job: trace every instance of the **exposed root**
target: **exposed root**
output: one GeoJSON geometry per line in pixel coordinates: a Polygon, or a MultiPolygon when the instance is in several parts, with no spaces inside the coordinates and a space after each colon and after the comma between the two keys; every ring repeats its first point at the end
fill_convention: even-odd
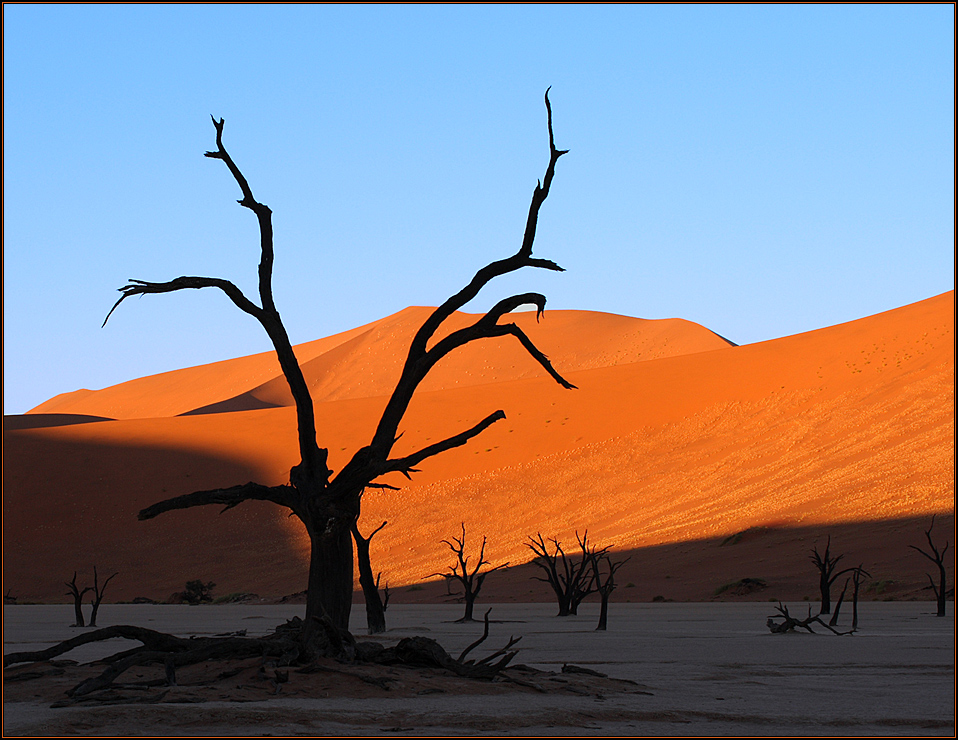
{"type": "MultiPolygon", "coordinates": [[[[458,659],[451,657],[434,639],[419,637],[405,638],[392,648],[370,642],[357,643],[350,633],[337,627],[327,618],[305,621],[295,618],[278,627],[272,634],[259,638],[231,635],[222,637],[182,638],[148,629],[126,625],[109,627],[83,634],[42,651],[12,653],[4,657],[4,666],[48,661],[82,645],[119,637],[139,641],[140,647],[122,651],[96,663],[108,666],[100,675],[89,677],[66,691],[70,702],[86,701],[85,697],[116,690],[121,676],[133,667],[155,665],[163,666],[166,678],[147,682],[152,686],[175,686],[178,669],[212,660],[223,661],[257,658],[262,660],[259,678],[268,681],[276,695],[289,679],[289,666],[298,666],[303,673],[336,670],[319,664],[320,659],[333,659],[342,664],[372,664],[440,669],[465,678],[489,680],[496,678],[518,653],[509,650],[519,639],[514,637],[502,648],[479,660],[466,660],[466,655],[488,638],[488,611],[482,637],[464,650],[458,659]]],[[[389,680],[360,675],[361,680],[388,690],[389,680]]],[[[34,673],[23,672],[22,680],[49,675],[42,670],[34,673]]],[[[122,688],[129,688],[135,684],[124,684],[122,688]]]]}

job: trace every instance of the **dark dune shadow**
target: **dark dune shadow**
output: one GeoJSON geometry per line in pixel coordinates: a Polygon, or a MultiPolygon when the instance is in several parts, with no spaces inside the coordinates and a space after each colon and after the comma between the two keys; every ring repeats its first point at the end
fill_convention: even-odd
{"type": "Polygon", "coordinates": [[[246,392],[231,398],[200,407],[178,414],[178,416],[185,416],[213,414],[266,409],[279,408],[279,404],[264,401],[256,397],[250,392],[246,392]]]}
{"type": "Polygon", "coordinates": [[[69,581],[74,570],[79,571],[78,581],[92,580],[92,568],[120,573],[109,586],[108,601],[131,600],[139,595],[162,601],[183,588],[186,580],[200,579],[217,583],[216,593],[249,592],[289,593],[305,588],[308,557],[296,546],[296,520],[287,519],[285,510],[266,502],[248,502],[220,515],[220,507],[210,506],[171,512],[150,521],[137,521],[137,511],[156,502],[184,494],[259,480],[261,473],[237,461],[168,447],[106,445],[47,438],[39,440],[28,433],[4,434],[3,529],[3,584],[21,601],[66,602],[64,581],[69,581]]]}
{"type": "Polygon", "coordinates": [[[112,421],[111,417],[106,417],[78,414],[37,413],[39,414],[9,415],[3,415],[3,430],[17,430],[64,426],[102,421],[112,421]]]}
{"type": "MultiPolygon", "coordinates": [[[[924,535],[932,517],[928,516],[877,521],[800,527],[756,527],[728,537],[683,542],[624,551],[613,550],[613,560],[630,559],[616,574],[617,589],[612,593],[612,602],[693,601],[763,601],[819,599],[818,575],[808,556],[814,544],[822,547],[830,534],[832,554],[845,554],[837,569],[863,564],[872,576],[866,580],[862,600],[935,600],[925,574],[934,567],[908,546],[925,544],[924,535]]],[[[532,579],[543,572],[530,562],[494,573],[485,581],[476,609],[484,603],[555,601],[547,584],[532,579]]],[[[435,581],[392,589],[391,600],[395,603],[453,603],[443,583],[435,581]]],[[[949,541],[954,548],[955,514],[937,515],[934,530],[936,541],[949,541]]],[[[843,575],[832,588],[833,606],[844,581],[843,575]]],[[[949,585],[954,583],[954,558],[947,564],[949,585]]],[[[585,603],[598,602],[598,595],[591,595],[585,603]]],[[[388,573],[388,563],[379,566],[388,573]]]]}

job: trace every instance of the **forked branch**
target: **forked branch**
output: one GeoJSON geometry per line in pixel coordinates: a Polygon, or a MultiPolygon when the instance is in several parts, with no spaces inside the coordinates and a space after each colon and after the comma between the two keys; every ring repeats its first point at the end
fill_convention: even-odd
{"type": "Polygon", "coordinates": [[[478,339],[509,334],[516,336],[523,345],[557,382],[567,388],[573,387],[553,369],[547,359],[517,327],[511,328],[500,326],[496,323],[501,316],[526,303],[536,304],[540,315],[544,308],[546,298],[537,294],[526,294],[503,300],[471,327],[454,333],[442,340],[430,350],[427,344],[445,320],[475,297],[483,287],[496,277],[527,267],[562,271],[561,267],[551,261],[532,257],[532,250],[541,206],[548,196],[557,160],[568,151],[555,149],[551,107],[547,90],[545,94],[550,150],[550,158],[544,179],[535,186],[522,242],[517,252],[506,259],[496,261],[480,269],[466,286],[436,309],[423,324],[412,341],[400,379],[387,404],[368,451],[373,460],[385,462],[395,441],[398,427],[418,386],[434,365],[450,351],[478,339]]]}
{"type": "Polygon", "coordinates": [[[301,464],[292,470],[293,484],[320,481],[324,486],[330,474],[327,464],[327,451],[317,446],[314,412],[312,398],[285,328],[274,303],[272,292],[272,272],[274,256],[271,209],[254,198],[248,182],[225,148],[222,141],[224,120],[211,117],[216,131],[216,151],[206,151],[205,156],[223,161],[237,183],[243,195],[239,204],[253,211],[258,220],[261,256],[258,272],[258,283],[261,307],[252,302],[230,281],[218,278],[183,276],[167,282],[151,282],[133,279],[118,290],[122,293],[103,322],[104,326],[118,306],[129,296],[174,292],[180,290],[213,287],[221,289],[237,307],[258,320],[271,340],[296,405],[301,464]]]}

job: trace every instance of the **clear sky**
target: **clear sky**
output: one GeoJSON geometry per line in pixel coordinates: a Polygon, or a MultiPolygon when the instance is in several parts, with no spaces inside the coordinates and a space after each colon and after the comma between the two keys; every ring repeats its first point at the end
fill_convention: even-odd
{"type": "Polygon", "coordinates": [[[742,345],[819,328],[919,301],[954,288],[955,190],[954,9],[952,5],[648,6],[4,5],[4,413],[22,413],[54,395],[270,349],[261,327],[214,289],[127,300],[102,330],[100,324],[128,277],[162,282],[184,274],[230,278],[253,298],[259,254],[255,217],[235,203],[239,190],[222,163],[201,156],[215,144],[210,114],[226,118],[225,144],[260,200],[273,208],[276,235],[275,298],[294,342],[308,341],[372,321],[412,305],[435,305],[460,288],[484,263],[512,254],[519,246],[532,189],[549,161],[543,93],[551,84],[557,146],[572,150],[559,162],[551,196],[542,210],[535,253],[564,265],[566,273],[526,270],[492,285],[468,308],[478,313],[512,292],[543,291],[552,308],[590,309],[646,318],[686,317],[742,345]]]}

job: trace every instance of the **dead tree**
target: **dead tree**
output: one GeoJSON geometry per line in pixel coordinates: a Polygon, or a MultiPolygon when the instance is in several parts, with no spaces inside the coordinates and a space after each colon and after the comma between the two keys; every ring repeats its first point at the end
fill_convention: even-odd
{"type": "MultiPolygon", "coordinates": [[[[357,522],[353,522],[352,533],[357,549],[357,561],[359,570],[361,587],[363,592],[367,619],[367,628],[370,635],[385,632],[386,628],[385,617],[386,603],[379,596],[379,577],[381,573],[374,579],[372,573],[370,554],[370,542],[375,535],[388,524],[386,520],[367,537],[363,537],[359,532],[357,522]]],[[[388,600],[388,586],[384,597],[388,600]]]]}
{"type": "Polygon", "coordinates": [[[840,576],[855,569],[847,568],[836,572],[836,565],[845,555],[838,555],[833,557],[830,553],[830,535],[823,554],[818,552],[817,545],[814,546],[809,557],[815,565],[819,572],[819,585],[821,597],[821,605],[820,614],[830,614],[831,610],[830,593],[831,586],[840,576]]]}
{"type": "Polygon", "coordinates": [[[817,623],[837,635],[848,635],[854,633],[854,628],[847,632],[839,632],[822,620],[820,615],[812,616],[810,605],[808,609],[808,618],[801,620],[791,617],[786,606],[779,602],[776,609],[779,614],[767,617],[767,626],[773,634],[782,634],[802,629],[812,634],[816,634],[810,625],[817,623]],[[779,623],[774,620],[780,618],[784,621],[779,623]]]}
{"type": "Polygon", "coordinates": [[[369,444],[356,451],[342,470],[334,471],[328,466],[328,449],[318,445],[312,397],[273,298],[272,279],[274,256],[272,210],[255,198],[250,185],[223,145],[224,119],[212,119],[216,132],[216,149],[205,154],[224,163],[241,191],[240,205],[252,211],[258,221],[260,252],[258,278],[259,304],[248,298],[233,282],[219,278],[184,276],[164,283],[130,279],[103,324],[123,301],[132,296],[208,288],[220,289],[238,308],[258,321],[270,339],[296,405],[299,461],[291,467],[287,484],[269,485],[253,482],[196,492],[161,501],[140,511],[141,521],[175,510],[207,505],[222,505],[224,511],[249,500],[265,500],[289,509],[302,521],[311,543],[306,612],[307,624],[326,615],[340,630],[348,627],[353,581],[353,529],[360,516],[360,499],[365,488],[394,489],[378,479],[395,472],[409,477],[424,460],[464,444],[506,415],[499,409],[461,433],[397,457],[390,456],[400,435],[398,430],[416,390],[433,367],[446,355],[472,342],[493,337],[512,336],[553,379],[565,388],[573,388],[515,323],[499,324],[500,318],[522,306],[534,305],[540,317],[547,301],[542,294],[526,293],[504,298],[472,324],[434,340],[444,322],[473,298],[492,280],[527,267],[561,271],[556,262],[532,256],[540,208],[549,194],[557,161],[566,151],[555,148],[551,107],[547,90],[545,96],[550,156],[544,177],[533,192],[522,242],[515,253],[481,268],[467,285],[432,312],[414,336],[399,379],[387,403],[369,444]]]}
{"type": "Polygon", "coordinates": [[[871,575],[860,566],[850,569],[852,574],[851,578],[847,578],[844,584],[831,619],[829,621],[829,626],[835,626],[838,622],[840,611],[848,586],[850,579],[853,583],[853,619],[852,630],[857,629],[858,615],[858,599],[861,582],[864,576],[869,576],[871,575]]]}
{"type": "Polygon", "coordinates": [[[596,630],[601,631],[607,630],[608,605],[611,594],[616,589],[615,574],[618,569],[627,562],[630,558],[620,561],[613,561],[605,548],[597,552],[594,547],[590,559],[596,590],[599,594],[601,601],[599,621],[596,630]],[[607,564],[608,574],[603,577],[601,565],[603,561],[607,564]]]}
{"type": "MultiPolygon", "coordinates": [[[[381,588],[382,592],[381,602],[384,613],[388,608],[388,603],[390,596],[390,591],[388,583],[387,581],[381,588]]],[[[380,580],[382,573],[380,570],[376,577],[375,584],[377,591],[380,590],[380,580]]]]}
{"type": "Polygon", "coordinates": [[[855,631],[858,627],[858,606],[860,587],[865,576],[871,576],[868,572],[863,569],[861,565],[854,570],[852,575],[853,585],[853,609],[852,630],[855,631]]]}
{"type": "Polygon", "coordinates": [[[80,590],[76,583],[77,573],[75,571],[71,582],[64,582],[70,591],[65,595],[72,596],[74,600],[75,618],[75,623],[71,626],[78,627],[85,627],[85,620],[82,613],[82,600],[84,595],[93,589],[90,587],[86,587],[80,590]]]}
{"type": "MultiPolygon", "coordinates": [[[[557,538],[549,538],[554,548],[551,553],[540,532],[535,538],[530,536],[526,544],[536,555],[532,562],[545,572],[545,577],[533,576],[534,579],[548,583],[556,595],[559,610],[557,616],[576,615],[578,606],[584,598],[595,591],[595,575],[590,565],[590,554],[587,544],[587,530],[581,538],[575,533],[582,553],[578,559],[566,555],[557,538]]],[[[599,552],[604,554],[604,549],[599,552]]]]}
{"type": "Polygon", "coordinates": [[[99,608],[105,593],[106,585],[119,573],[115,573],[105,580],[101,587],[98,581],[98,576],[96,566],[94,566],[94,586],[92,590],[94,595],[94,599],[92,605],[92,611],[89,623],[89,627],[96,627],[96,621],[99,608]]]}
{"type": "Polygon", "coordinates": [[[932,539],[931,534],[934,524],[935,517],[933,514],[930,526],[925,532],[926,539],[929,547],[929,552],[916,545],[909,545],[910,548],[915,550],[935,564],[938,569],[939,580],[937,585],[931,574],[927,574],[929,580],[936,597],[937,605],[937,616],[942,617],[946,615],[946,600],[949,595],[954,596],[954,588],[948,590],[944,561],[950,542],[946,541],[944,546],[940,551],[932,539]]]}
{"type": "Polygon", "coordinates": [[[439,576],[445,579],[448,586],[455,582],[462,586],[465,609],[463,617],[455,621],[460,622],[476,621],[473,616],[475,602],[487,575],[495,571],[508,567],[508,562],[496,566],[480,574],[479,572],[483,565],[491,564],[483,558],[487,540],[483,535],[478,561],[470,573],[468,566],[469,557],[465,555],[465,523],[461,523],[462,534],[460,538],[453,537],[452,541],[442,540],[456,556],[457,562],[448,567],[449,572],[434,573],[430,576],[439,576]]]}

